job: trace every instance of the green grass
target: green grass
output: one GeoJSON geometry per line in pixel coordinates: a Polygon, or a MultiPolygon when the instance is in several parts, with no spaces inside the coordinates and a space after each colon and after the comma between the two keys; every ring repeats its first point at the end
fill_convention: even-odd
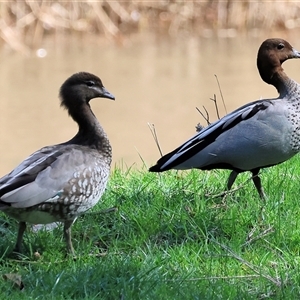
{"type": "Polygon", "coordinates": [[[224,190],[229,172],[221,170],[206,172],[196,170],[183,172],[172,171],[160,174],[148,173],[146,167],[142,170],[122,170],[118,167],[112,172],[108,188],[101,202],[91,211],[78,219],[73,227],[73,244],[77,254],[76,260],[66,256],[61,227],[49,232],[43,230],[36,233],[29,231],[25,235],[24,259],[12,260],[8,254],[13,248],[16,237],[16,222],[1,214],[0,225],[1,243],[0,247],[1,263],[1,274],[19,274],[25,287],[21,291],[13,281],[0,279],[0,299],[267,299],[298,299],[300,295],[300,218],[299,195],[300,157],[296,157],[286,163],[263,171],[261,177],[268,199],[264,204],[258,196],[252,182],[248,180],[251,173],[242,173],[234,186],[244,185],[240,189],[222,199],[214,196],[224,190]],[[117,211],[103,213],[104,209],[117,206],[117,211]],[[41,255],[38,260],[35,251],[41,255]]]}

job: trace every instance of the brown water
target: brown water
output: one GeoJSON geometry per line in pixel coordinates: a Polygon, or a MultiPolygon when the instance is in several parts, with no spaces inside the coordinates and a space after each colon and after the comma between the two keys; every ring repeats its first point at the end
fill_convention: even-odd
{"type": "MultiPolygon", "coordinates": [[[[147,124],[149,122],[154,124],[164,153],[172,150],[195,133],[195,126],[199,121],[205,126],[205,122],[195,108],[205,106],[210,113],[211,122],[216,119],[214,105],[209,99],[216,93],[219,104],[221,116],[224,112],[215,76],[219,79],[228,112],[246,103],[260,98],[277,97],[277,93],[274,88],[262,82],[256,69],[256,55],[263,38],[258,39],[240,38],[219,40],[215,39],[154,37],[156,36],[142,36],[125,41],[122,46],[104,42],[71,38],[67,41],[58,38],[55,43],[50,41],[45,44],[47,56],[41,59],[34,54],[30,57],[24,57],[19,54],[2,50],[1,57],[0,80],[0,177],[8,172],[31,153],[43,146],[62,142],[71,138],[77,132],[77,126],[59,106],[58,91],[64,80],[72,74],[79,71],[88,71],[101,77],[106,88],[117,97],[115,102],[104,99],[93,99],[90,105],[108,134],[113,148],[114,163],[118,165],[142,165],[141,156],[148,166],[154,163],[160,156],[147,124]]],[[[287,73],[296,80],[300,82],[300,61],[287,61],[284,66],[287,73]]],[[[290,42],[296,47],[300,48],[300,42],[290,38],[290,42]]]]}

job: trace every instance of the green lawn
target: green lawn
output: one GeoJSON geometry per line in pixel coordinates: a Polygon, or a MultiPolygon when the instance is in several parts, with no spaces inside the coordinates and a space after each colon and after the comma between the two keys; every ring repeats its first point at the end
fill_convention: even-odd
{"type": "Polygon", "coordinates": [[[0,217],[1,254],[1,273],[3,277],[0,281],[0,299],[300,299],[300,209],[298,204],[300,196],[300,156],[283,164],[263,171],[261,177],[268,199],[264,204],[259,198],[248,173],[240,174],[233,188],[243,187],[223,198],[213,197],[224,190],[229,172],[221,170],[206,172],[196,170],[183,172],[170,171],[160,174],[148,173],[146,167],[141,170],[115,168],[111,175],[108,188],[101,202],[91,211],[77,220],[73,227],[73,244],[77,254],[77,258],[67,257],[61,228],[36,233],[29,231],[25,234],[24,259],[10,259],[8,254],[13,248],[16,237],[17,223],[1,213],[0,217]],[[19,275],[24,286],[22,291],[14,280],[6,279],[13,274],[19,275]],[[118,207],[115,211],[104,212],[110,207],[118,207]]]}

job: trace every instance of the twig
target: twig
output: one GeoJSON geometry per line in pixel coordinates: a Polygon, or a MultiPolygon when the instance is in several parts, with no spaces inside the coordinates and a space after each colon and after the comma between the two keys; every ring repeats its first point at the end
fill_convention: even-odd
{"type": "Polygon", "coordinates": [[[238,255],[234,252],[227,246],[218,242],[213,238],[210,239],[210,240],[221,247],[222,248],[232,255],[234,258],[242,263],[252,270],[252,271],[270,281],[276,285],[276,286],[280,287],[282,284],[281,280],[277,278],[273,278],[273,277],[260,271],[258,267],[251,263],[245,260],[238,255]]]}
{"type": "Polygon", "coordinates": [[[256,176],[252,176],[240,185],[238,187],[228,190],[222,192],[218,194],[216,194],[211,196],[210,194],[206,194],[205,196],[207,197],[211,197],[212,199],[220,197],[223,197],[229,194],[231,194],[245,187],[246,182],[247,183],[255,177],[259,175],[254,175],[256,176]]]}
{"type": "Polygon", "coordinates": [[[214,98],[210,98],[210,100],[212,100],[214,102],[217,115],[218,119],[220,119],[220,115],[219,114],[217,102],[215,93],[214,95],[214,98]]]}
{"type": "MultiPolygon", "coordinates": [[[[9,261],[13,263],[24,264],[37,264],[41,265],[48,264],[50,263],[48,261],[36,260],[24,260],[20,259],[8,258],[9,261]]],[[[93,257],[103,257],[107,255],[107,252],[103,252],[99,253],[91,253],[87,254],[88,256],[93,257]]],[[[52,263],[53,264],[60,264],[66,261],[64,260],[58,260],[52,263]]],[[[74,260],[75,260],[79,258],[84,256],[85,255],[82,255],[78,256],[70,257],[74,260]]],[[[116,253],[109,253],[112,254],[118,254],[116,253]]]]}
{"type": "MultiPolygon", "coordinates": [[[[205,280],[228,279],[228,280],[233,279],[240,279],[255,278],[259,278],[260,276],[261,275],[250,274],[248,275],[244,275],[226,276],[213,276],[201,277],[195,278],[185,279],[185,281],[194,281],[205,280]]],[[[166,281],[175,281],[171,279],[170,279],[166,281]]]]}
{"type": "Polygon", "coordinates": [[[242,243],[241,247],[244,247],[264,237],[274,232],[274,228],[271,226],[269,226],[269,227],[259,234],[257,236],[253,237],[252,237],[255,230],[255,227],[248,236],[248,240],[243,244],[242,243]]]}
{"type": "Polygon", "coordinates": [[[148,123],[148,126],[154,139],[159,151],[161,156],[163,156],[163,155],[158,139],[155,128],[154,124],[148,123]]]}
{"type": "Polygon", "coordinates": [[[224,99],[221,88],[219,82],[217,75],[215,73],[214,77],[215,75],[217,82],[219,89],[219,90],[223,104],[225,111],[226,115],[227,113],[227,111],[224,99]]]}
{"type": "MultiPolygon", "coordinates": [[[[211,123],[209,119],[209,114],[204,105],[203,108],[206,114],[206,117],[197,106],[196,108],[197,110],[201,115],[207,123],[207,125],[210,125],[211,123]]],[[[211,101],[213,101],[215,106],[216,112],[218,119],[220,119],[220,116],[218,108],[217,99],[215,94],[214,93],[214,98],[210,98],[211,101]]],[[[199,127],[199,123],[196,127],[198,133],[200,131],[205,127],[201,126],[199,127]]],[[[223,102],[224,104],[224,99],[223,102]]],[[[226,108],[225,109],[226,111],[226,108]]]]}
{"type": "Polygon", "coordinates": [[[237,187],[235,188],[233,188],[229,190],[224,191],[218,194],[212,195],[212,196],[209,194],[204,195],[207,197],[211,197],[212,199],[226,196],[227,195],[231,194],[243,188],[244,188],[246,183],[252,179],[250,178],[248,179],[243,183],[237,187]]]}
{"type": "Polygon", "coordinates": [[[244,187],[244,184],[241,184],[241,185],[236,188],[235,188],[221,192],[222,193],[216,194],[211,196],[209,193],[204,195],[207,197],[211,197],[209,198],[213,199],[226,196],[235,192],[239,190],[244,187]]]}
{"type": "Polygon", "coordinates": [[[210,125],[211,124],[209,120],[209,114],[206,108],[205,107],[204,105],[203,108],[205,110],[206,114],[206,116],[202,113],[198,107],[196,107],[197,110],[201,115],[207,123],[207,125],[210,125]]]}

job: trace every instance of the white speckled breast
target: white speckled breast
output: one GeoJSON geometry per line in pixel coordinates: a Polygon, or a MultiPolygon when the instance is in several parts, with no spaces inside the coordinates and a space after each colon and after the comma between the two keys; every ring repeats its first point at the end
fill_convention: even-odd
{"type": "Polygon", "coordinates": [[[299,152],[300,150],[300,85],[297,83],[293,81],[292,80],[290,84],[290,88],[289,92],[286,97],[287,99],[286,104],[288,108],[289,113],[287,117],[292,127],[292,134],[291,134],[289,142],[292,149],[295,153],[295,154],[299,152]]]}
{"type": "Polygon", "coordinates": [[[45,224],[59,221],[72,220],[97,204],[105,190],[110,172],[110,166],[103,161],[103,159],[98,159],[94,165],[84,168],[80,173],[79,171],[75,172],[73,178],[67,183],[62,192],[42,203],[28,208],[8,208],[4,211],[12,217],[16,218],[17,220],[35,224],[45,224]]]}

